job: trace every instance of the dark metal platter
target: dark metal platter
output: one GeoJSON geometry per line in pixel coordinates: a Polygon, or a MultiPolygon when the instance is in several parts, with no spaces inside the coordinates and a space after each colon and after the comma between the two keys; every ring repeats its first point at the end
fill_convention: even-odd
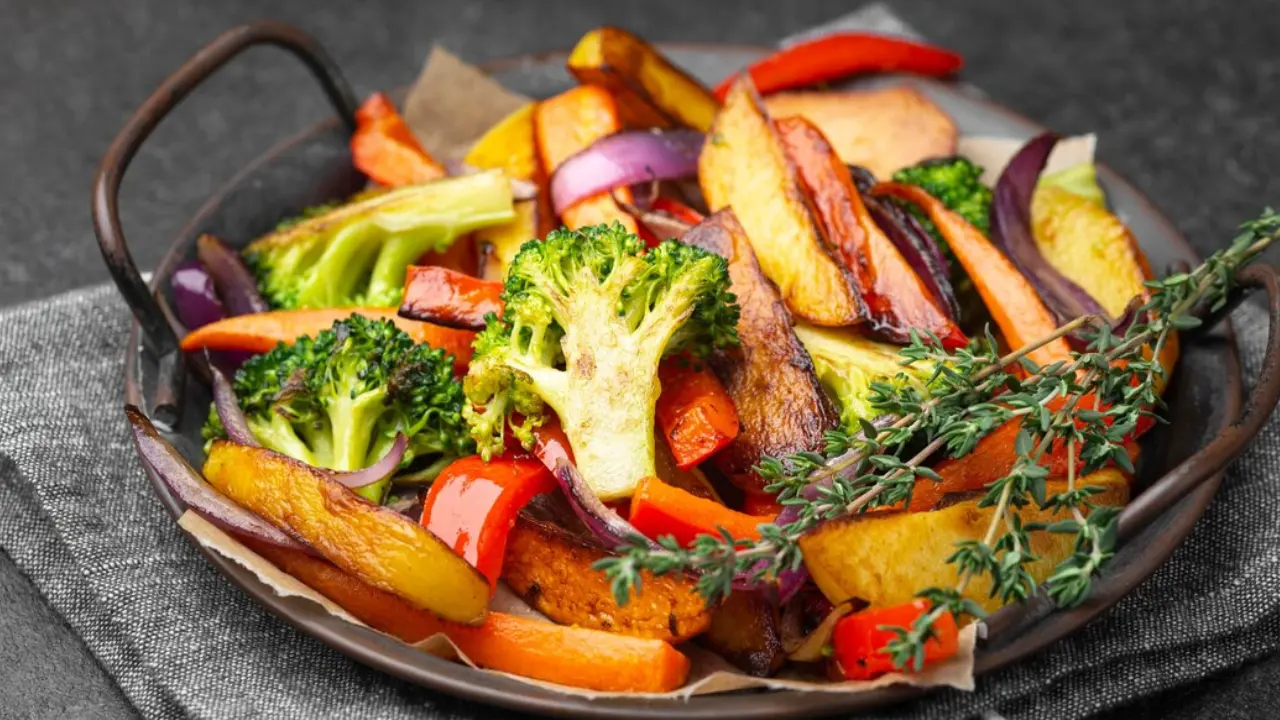
{"type": "MultiPolygon", "coordinates": [[[[165,434],[198,468],[202,455],[199,430],[209,404],[209,392],[193,368],[178,357],[167,309],[169,278],[179,263],[193,257],[196,236],[208,232],[239,246],[272,229],[279,219],[321,202],[351,195],[366,181],[351,165],[346,141],[355,100],[336,67],[315,41],[292,27],[261,22],[226,32],[175,73],[134,115],[108,151],[95,185],[94,220],[107,264],[139,321],[134,323],[126,363],[126,401],[152,410],[158,420],[170,411],[176,431],[165,434]],[[319,80],[338,113],[273,148],[216,191],[179,234],[146,286],[130,258],[116,211],[116,193],[128,163],[146,137],[181,98],[242,50],[258,44],[274,44],[297,55],[319,80]]],[[[1269,290],[1273,333],[1264,373],[1246,407],[1233,332],[1228,324],[1185,345],[1181,362],[1167,393],[1170,423],[1147,437],[1137,483],[1139,494],[1121,517],[1123,544],[1086,605],[1058,612],[1042,598],[1002,610],[986,619],[987,633],[976,654],[976,672],[981,675],[1036,653],[1105,611],[1160,566],[1184,539],[1212,499],[1222,479],[1221,471],[1255,435],[1280,392],[1275,330],[1280,308],[1274,273],[1262,267],[1248,281],[1269,290]]],[[[621,698],[591,700],[560,694],[430,656],[384,635],[345,623],[305,600],[280,598],[243,568],[201,547],[206,558],[266,608],[306,633],[368,665],[426,687],[473,700],[531,712],[574,717],[753,718],[809,717],[868,709],[911,698],[928,691],[905,686],[858,694],[749,691],[673,700],[621,698]]],[[[1114,209],[1129,224],[1156,269],[1198,260],[1193,249],[1138,190],[1103,165],[1098,176],[1114,209]]],[[[878,79],[915,85],[951,114],[963,134],[1027,138],[1042,130],[1038,125],[988,101],[969,88],[911,78],[878,79]]],[[[563,69],[563,52],[492,62],[487,69],[509,88],[538,98],[566,89],[572,81],[563,69]]],[[[663,46],[673,59],[709,83],[765,51],[747,46],[663,46]]],[[[175,519],[183,511],[180,503],[153,477],[152,486],[175,519]]]]}

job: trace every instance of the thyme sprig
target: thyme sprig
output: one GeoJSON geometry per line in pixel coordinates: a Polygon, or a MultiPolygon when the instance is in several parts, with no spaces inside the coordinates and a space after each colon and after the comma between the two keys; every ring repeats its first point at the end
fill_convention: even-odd
{"type": "Polygon", "coordinates": [[[1201,326],[1197,311],[1216,312],[1227,305],[1237,272],[1280,236],[1280,216],[1268,208],[1258,219],[1245,223],[1231,243],[1194,270],[1147,282],[1148,298],[1122,336],[1093,315],[1074,319],[1049,335],[1001,357],[989,332],[962,348],[947,352],[932,334],[912,335],[912,342],[900,350],[903,365],[919,364],[933,369],[926,383],[912,382],[905,375],[872,385],[871,405],[881,414],[877,423],[862,421],[859,432],[829,431],[824,453],[808,452],[763,461],[757,470],[785,508],[776,524],[761,526],[760,540],[732,538],[728,533],[698,536],[688,549],[665,536],[656,547],[637,537],[596,566],[607,574],[620,604],[640,590],[641,572],[697,574],[697,590],[710,601],[730,594],[734,588],[770,582],[802,565],[800,537],[826,521],[857,515],[875,507],[909,505],[916,482],[942,479],[924,464],[940,451],[953,458],[967,455],[989,432],[1016,418],[1022,418],[1010,473],[989,484],[979,506],[995,508],[982,539],[961,541],[946,562],[956,566],[958,581],[950,588],[927,588],[917,593],[934,607],[908,627],[887,628],[896,634],[885,650],[898,668],[920,668],[935,621],[945,613],[980,617],[984,611],[964,593],[975,580],[988,579],[991,596],[1006,604],[1028,598],[1036,589],[1027,565],[1035,560],[1030,536],[1040,531],[1074,536],[1074,553],[1056,567],[1046,581],[1046,592],[1061,607],[1082,603],[1115,547],[1118,508],[1098,506],[1092,500],[1103,488],[1079,483],[1080,476],[1112,464],[1133,471],[1126,443],[1140,424],[1158,421],[1164,373],[1159,356],[1173,333],[1201,326]],[[1088,346],[1065,361],[1041,367],[1030,361],[1027,354],[1071,333],[1085,336],[1088,346]],[[1066,490],[1047,495],[1048,467],[1041,462],[1047,453],[1064,449],[1067,456],[1066,490]],[[1066,513],[1068,518],[1052,523],[1022,523],[1018,510],[1032,505],[1066,513]]]}

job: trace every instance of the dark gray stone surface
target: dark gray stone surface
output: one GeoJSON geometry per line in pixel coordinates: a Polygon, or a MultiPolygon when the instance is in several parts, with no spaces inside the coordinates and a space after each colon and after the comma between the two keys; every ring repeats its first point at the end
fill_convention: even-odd
{"type": "MultiPolygon", "coordinates": [[[[747,9],[723,10],[718,3],[665,0],[614,3],[382,0],[367,3],[138,0],[125,2],[0,0],[0,245],[0,304],[15,303],[106,279],[88,221],[88,190],[95,165],[118,127],[159,80],[217,32],[239,22],[270,16],[299,24],[323,40],[360,93],[409,82],[434,42],[474,61],[570,46],[583,31],[605,22],[627,26],[655,40],[765,43],[851,10],[857,2],[754,3],[747,9]]],[[[901,0],[892,5],[912,26],[968,56],[967,78],[1003,103],[1062,132],[1097,131],[1101,157],[1147,193],[1203,253],[1221,245],[1237,222],[1280,200],[1280,181],[1270,172],[1280,159],[1280,57],[1273,48],[1280,25],[1268,0],[1038,2],[901,0]]],[[[257,49],[232,65],[179,109],[140,154],[122,192],[123,223],[141,266],[151,266],[182,222],[212,189],[260,151],[324,114],[323,103],[301,69],[278,52],[257,49]]],[[[129,717],[132,711],[83,647],[4,556],[0,558],[0,717],[129,717]]],[[[1128,708],[1116,717],[1225,718],[1273,716],[1280,693],[1280,663],[1273,659],[1128,708]]]]}

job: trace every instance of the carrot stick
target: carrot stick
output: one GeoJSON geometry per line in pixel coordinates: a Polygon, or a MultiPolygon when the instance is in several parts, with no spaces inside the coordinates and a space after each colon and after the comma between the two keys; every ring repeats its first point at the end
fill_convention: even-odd
{"type": "MultiPolygon", "coordinates": [[[[614,98],[605,90],[597,86],[583,85],[539,103],[535,110],[535,134],[543,166],[552,173],[568,158],[585,149],[598,139],[622,130],[622,124],[614,98]]],[[[563,211],[560,217],[570,229],[604,223],[620,222],[628,232],[637,233],[638,228],[633,218],[616,205],[610,193],[603,193],[584,199],[563,211]]],[[[615,192],[620,198],[632,203],[634,199],[628,188],[617,188],[615,192]]]]}
{"type": "MultiPolygon", "coordinates": [[[[873,195],[895,197],[917,204],[937,226],[958,260],[968,274],[1011,348],[1021,348],[1053,333],[1059,327],[1055,317],[1045,306],[1032,286],[1005,255],[988,240],[982,233],[921,188],[899,183],[880,183],[872,189],[873,195]]],[[[1060,338],[1029,353],[1028,358],[1042,366],[1061,361],[1071,362],[1070,347],[1065,339],[1060,338]]]]}
{"type": "Polygon", "coordinates": [[[326,561],[298,551],[271,546],[248,538],[240,538],[246,545],[284,571],[330,599],[369,626],[412,644],[438,634],[445,634],[467,658],[480,667],[567,686],[609,692],[668,692],[683,684],[689,671],[689,659],[664,641],[631,637],[590,629],[559,626],[551,622],[491,611],[482,625],[473,627],[449,622],[414,607],[394,595],[372,587],[326,561]]]}
{"type": "Polygon", "coordinates": [[[366,100],[356,112],[357,128],[350,140],[353,165],[375,182],[386,187],[396,187],[425,182],[446,176],[445,168],[423,149],[389,99],[383,93],[375,93],[366,100]]]}
{"type": "Polygon", "coordinates": [[[407,271],[402,303],[399,312],[401,316],[451,327],[478,330],[484,328],[486,316],[491,313],[501,315],[504,306],[501,298],[503,283],[483,280],[447,268],[434,266],[410,266],[407,271]]]}
{"type": "Polygon", "coordinates": [[[748,515],[731,509],[714,500],[698,497],[684,490],[669,485],[654,477],[648,477],[640,481],[631,499],[629,520],[642,534],[655,539],[669,534],[682,546],[689,547],[697,536],[706,534],[719,536],[721,528],[737,539],[757,539],[761,537],[759,526],[773,522],[773,517],[748,515]]]}
{"type": "Polygon", "coordinates": [[[667,440],[678,467],[683,470],[696,466],[733,441],[739,433],[739,421],[732,400],[718,379],[707,368],[697,369],[676,361],[662,363],[659,370],[659,378],[662,388],[656,407],[657,422],[667,440]]]}
{"type": "Polygon", "coordinates": [[[188,352],[202,350],[236,350],[257,353],[266,353],[281,343],[289,344],[302,336],[312,336],[332,327],[333,323],[356,314],[373,319],[388,319],[418,342],[442,349],[453,356],[456,373],[465,373],[472,354],[471,345],[475,332],[454,329],[400,317],[393,308],[326,308],[326,309],[282,310],[230,317],[201,327],[185,336],[181,342],[182,349],[188,352]]]}

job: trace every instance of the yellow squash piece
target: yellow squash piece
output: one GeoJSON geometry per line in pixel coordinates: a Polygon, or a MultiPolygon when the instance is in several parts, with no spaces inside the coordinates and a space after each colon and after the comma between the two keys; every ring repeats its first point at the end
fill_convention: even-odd
{"type": "Polygon", "coordinates": [[[322,471],[265,449],[215,441],[202,471],[210,484],[229,498],[284,531],[307,542],[332,563],[374,587],[395,594],[415,606],[459,623],[479,624],[485,619],[490,592],[487,580],[439,539],[398,513],[366,501],[322,471]]]}
{"type": "Polygon", "coordinates": [[[749,78],[743,78],[733,85],[699,157],[699,183],[711,212],[731,207],[752,245],[761,269],[774,282],[785,304],[793,313],[817,325],[840,326],[856,324],[860,319],[860,304],[846,270],[826,251],[799,187],[796,172],[749,78]]]}
{"type": "Polygon", "coordinates": [[[536,103],[529,103],[512,113],[489,129],[475,144],[464,158],[463,163],[482,169],[500,169],[510,178],[536,183],[539,187],[539,198],[515,203],[516,218],[512,222],[476,231],[475,238],[481,251],[481,275],[485,280],[502,281],[507,267],[525,241],[541,236],[540,221],[550,218],[550,208],[544,173],[540,166],[535,146],[533,117],[536,103]]]}
{"type": "MultiPolygon", "coordinates": [[[[1090,294],[1112,318],[1120,316],[1134,297],[1147,298],[1149,293],[1143,282],[1153,277],[1148,260],[1128,227],[1116,216],[1088,197],[1055,185],[1039,185],[1034,193],[1032,205],[1033,234],[1040,251],[1049,264],[1090,294]]],[[[1170,375],[1179,355],[1177,336],[1172,334],[1167,344],[1162,348],[1160,360],[1166,371],[1166,378],[1170,375]]]]}
{"type": "MultiPolygon", "coordinates": [[[[930,512],[876,512],[841,521],[829,522],[800,540],[806,566],[820,590],[834,605],[855,597],[878,607],[892,606],[913,600],[917,592],[929,587],[952,588],[957,582],[956,566],[946,563],[959,541],[983,539],[995,507],[978,508],[979,496],[930,512]]],[[[1043,582],[1058,564],[1074,551],[1074,536],[1035,531],[1032,536],[1032,552],[1040,558],[1027,567],[1037,582],[1043,582]]],[[[1129,481],[1116,469],[1107,469],[1078,479],[1078,484],[1102,486],[1105,491],[1091,498],[1096,506],[1123,506],[1129,498],[1129,481]]],[[[998,608],[1001,602],[990,597],[990,577],[975,577],[967,586],[963,595],[990,612],[998,608]]],[[[1023,522],[1055,522],[1069,516],[1065,511],[1056,514],[1031,505],[1018,512],[1023,522]]],[[[1067,487],[1064,479],[1047,482],[1047,494],[1059,493],[1067,487]]]]}
{"type": "Polygon", "coordinates": [[[704,132],[709,130],[720,104],[706,87],[672,63],[656,49],[633,34],[615,27],[605,26],[591,31],[582,37],[566,62],[568,71],[583,84],[599,85],[609,90],[617,100],[624,124],[637,128],[667,127],[682,125],[704,132]]]}

